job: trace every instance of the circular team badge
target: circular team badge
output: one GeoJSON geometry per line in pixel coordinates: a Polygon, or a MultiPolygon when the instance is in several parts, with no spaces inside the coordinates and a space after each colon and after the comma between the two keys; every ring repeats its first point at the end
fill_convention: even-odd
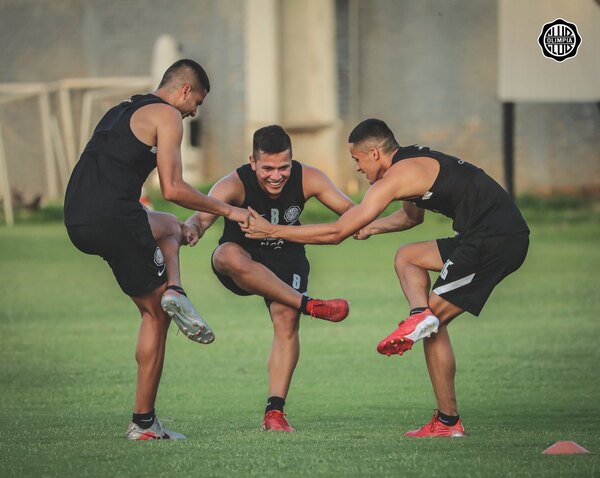
{"type": "Polygon", "coordinates": [[[547,57],[559,62],[576,56],[579,47],[582,41],[575,24],[566,21],[562,19],[557,19],[552,22],[544,25],[538,39],[543,54],[547,57]]]}
{"type": "Polygon", "coordinates": [[[154,263],[155,263],[157,267],[161,267],[164,263],[164,258],[162,252],[159,247],[157,247],[154,254],[154,263]]]}
{"type": "Polygon", "coordinates": [[[298,206],[292,206],[286,210],[284,214],[284,218],[287,223],[290,224],[296,221],[300,215],[301,211],[300,207],[298,206]]]}

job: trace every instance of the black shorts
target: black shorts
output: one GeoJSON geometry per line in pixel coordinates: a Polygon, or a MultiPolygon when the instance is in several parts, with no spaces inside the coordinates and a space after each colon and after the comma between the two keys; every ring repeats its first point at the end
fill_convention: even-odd
{"type": "MultiPolygon", "coordinates": [[[[281,280],[302,294],[306,293],[308,285],[308,277],[310,269],[310,265],[308,260],[304,251],[286,250],[275,251],[269,250],[263,250],[254,248],[243,249],[249,253],[254,261],[262,264],[270,270],[281,280]]],[[[244,296],[253,295],[237,285],[231,277],[219,273],[214,267],[211,256],[211,263],[213,271],[221,283],[229,290],[237,295],[244,296]]],[[[265,298],[265,302],[269,305],[270,301],[265,298]]]]}
{"type": "Polygon", "coordinates": [[[72,242],[78,249],[87,254],[98,255],[108,262],[123,292],[129,296],[136,297],[148,294],[167,281],[165,262],[161,251],[155,242],[149,223],[132,226],[119,226],[74,225],[67,226],[67,231],[72,242]]]}
{"type": "Polygon", "coordinates": [[[476,316],[478,316],[495,286],[505,277],[519,268],[525,260],[529,244],[529,237],[528,232],[516,235],[480,238],[458,239],[454,238],[438,239],[437,243],[444,265],[433,287],[432,291],[449,302],[476,316]]]}

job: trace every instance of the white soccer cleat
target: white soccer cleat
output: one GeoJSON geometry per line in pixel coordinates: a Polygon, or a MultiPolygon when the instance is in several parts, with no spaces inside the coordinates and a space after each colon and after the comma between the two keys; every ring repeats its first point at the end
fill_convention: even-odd
{"type": "Polygon", "coordinates": [[[156,418],[153,424],[149,429],[144,429],[132,422],[129,423],[126,436],[131,440],[145,440],[168,439],[175,440],[182,439],[186,439],[186,436],[174,431],[163,428],[158,418],[156,418]]]}
{"type": "Polygon", "coordinates": [[[161,307],[173,320],[186,337],[193,341],[203,344],[211,344],[215,339],[215,335],[208,323],[202,317],[197,311],[189,299],[184,295],[180,294],[172,289],[168,289],[163,295],[161,299],[161,307]]]}

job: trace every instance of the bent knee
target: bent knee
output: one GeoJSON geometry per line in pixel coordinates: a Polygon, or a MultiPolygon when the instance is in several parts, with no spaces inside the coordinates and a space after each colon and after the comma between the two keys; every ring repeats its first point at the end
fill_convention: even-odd
{"type": "Polygon", "coordinates": [[[417,256],[415,249],[413,244],[407,244],[400,247],[397,251],[395,257],[395,262],[396,268],[400,267],[405,265],[414,263],[417,256]]]}
{"type": "Polygon", "coordinates": [[[408,265],[414,265],[427,270],[438,271],[442,268],[442,264],[437,242],[435,240],[431,241],[420,242],[403,245],[398,250],[395,257],[395,266],[397,270],[408,265]]]}
{"type": "Polygon", "coordinates": [[[228,274],[243,272],[245,270],[244,263],[246,258],[240,246],[234,243],[224,243],[217,248],[214,253],[212,259],[213,265],[218,272],[228,274]]]}
{"type": "Polygon", "coordinates": [[[165,229],[168,235],[171,235],[177,237],[181,237],[181,228],[180,223],[177,217],[169,213],[165,213],[164,224],[165,222],[165,229]]]}

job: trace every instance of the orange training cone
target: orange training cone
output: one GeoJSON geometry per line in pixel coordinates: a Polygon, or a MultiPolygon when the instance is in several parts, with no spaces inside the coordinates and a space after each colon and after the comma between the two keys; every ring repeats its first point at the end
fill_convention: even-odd
{"type": "Polygon", "coordinates": [[[589,453],[589,451],[575,442],[573,441],[559,441],[543,451],[543,454],[549,454],[553,455],[564,454],[584,454],[589,453]]]}

